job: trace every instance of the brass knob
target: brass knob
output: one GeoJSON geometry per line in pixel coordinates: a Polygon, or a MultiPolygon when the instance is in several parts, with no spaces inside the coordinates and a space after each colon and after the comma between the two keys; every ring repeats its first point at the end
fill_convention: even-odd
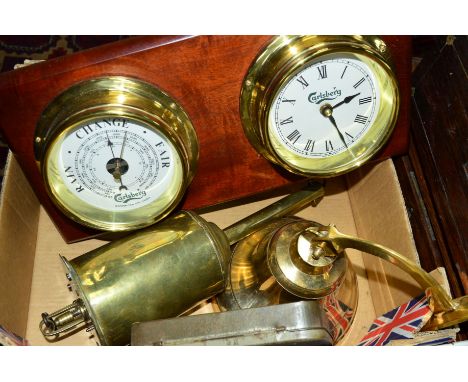
{"type": "Polygon", "coordinates": [[[348,261],[343,251],[337,251],[327,243],[317,243],[314,239],[314,234],[308,229],[319,224],[303,220],[290,223],[278,229],[270,241],[268,248],[268,264],[271,272],[279,284],[290,293],[296,296],[307,299],[324,297],[334,291],[341,285],[348,267],[348,261]]]}

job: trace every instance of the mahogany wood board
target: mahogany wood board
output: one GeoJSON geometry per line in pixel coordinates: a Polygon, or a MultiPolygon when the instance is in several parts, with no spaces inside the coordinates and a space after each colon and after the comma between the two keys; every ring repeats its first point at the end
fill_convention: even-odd
{"type": "MultiPolygon", "coordinates": [[[[239,199],[284,186],[302,178],[290,174],[268,162],[255,151],[244,135],[239,115],[239,96],[244,76],[255,57],[272,36],[143,36],[128,39],[37,64],[0,75],[0,129],[42,204],[67,242],[79,241],[103,233],[85,228],[67,218],[56,208],[47,195],[33,152],[34,130],[41,114],[47,105],[59,94],[74,84],[88,79],[109,75],[120,75],[134,77],[153,84],[176,99],[186,111],[195,126],[200,146],[199,166],[195,177],[179,207],[185,209],[197,209],[239,199]]],[[[401,94],[401,105],[399,118],[394,134],[376,159],[381,159],[404,153],[408,143],[409,111],[411,63],[411,39],[406,36],[384,36],[392,53],[401,94]]]]}

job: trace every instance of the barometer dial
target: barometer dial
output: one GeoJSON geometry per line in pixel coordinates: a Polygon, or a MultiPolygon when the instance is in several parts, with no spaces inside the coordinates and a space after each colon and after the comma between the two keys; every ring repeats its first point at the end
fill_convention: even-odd
{"type": "MultiPolygon", "coordinates": [[[[104,230],[115,231],[136,229],[153,223],[169,213],[179,201],[192,177],[198,154],[196,136],[188,118],[173,101],[169,106],[171,110],[179,113],[171,119],[180,125],[175,131],[170,128],[175,125],[163,120],[170,114],[164,106],[168,97],[149,85],[122,78],[118,78],[127,88],[124,92],[121,83],[119,92],[126,97],[115,98],[123,102],[119,105],[112,104],[115,99],[109,99],[109,105],[84,113],[79,112],[65,121],[64,125],[50,130],[50,143],[42,145],[41,167],[49,195],[59,208],[71,218],[87,226],[104,230]],[[137,104],[128,97],[128,91],[143,98],[143,102],[137,104]],[[160,101],[151,103],[160,106],[152,110],[145,101],[151,96],[160,101]],[[150,94],[139,94],[130,86],[137,86],[150,94]]],[[[47,134],[36,139],[36,144],[49,140],[47,134]]],[[[93,90],[102,83],[94,83],[93,90]]],[[[97,97],[95,101],[99,104],[102,100],[97,97]]],[[[53,114],[49,109],[45,116],[53,114]]],[[[41,152],[37,147],[35,152],[41,152]]],[[[93,101],[88,97],[87,102],[93,101]]]]}

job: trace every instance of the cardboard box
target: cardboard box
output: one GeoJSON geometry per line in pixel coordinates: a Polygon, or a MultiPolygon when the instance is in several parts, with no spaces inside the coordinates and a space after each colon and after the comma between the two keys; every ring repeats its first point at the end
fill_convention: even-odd
{"type": "MultiPolygon", "coordinates": [[[[19,335],[26,337],[32,345],[93,345],[97,342],[87,332],[82,331],[58,342],[48,343],[38,329],[42,312],[52,312],[72,302],[75,296],[67,290],[67,279],[58,255],[71,259],[104,244],[104,241],[93,240],[67,245],[63,240],[38,202],[14,157],[10,155],[3,185],[0,203],[0,324],[19,335]]],[[[391,248],[418,262],[418,258],[397,176],[391,159],[378,164],[368,165],[349,174],[326,182],[326,195],[316,207],[308,207],[297,215],[325,224],[334,223],[340,231],[374,241],[391,248]]],[[[358,276],[359,296],[358,310],[352,327],[340,344],[345,345],[356,344],[367,331],[374,318],[422,292],[414,280],[408,275],[394,266],[370,255],[349,249],[348,253],[358,276]]],[[[204,218],[223,228],[280,198],[276,197],[252,202],[225,209],[203,214],[204,218]]],[[[195,313],[212,311],[212,303],[208,302],[195,313]]]]}

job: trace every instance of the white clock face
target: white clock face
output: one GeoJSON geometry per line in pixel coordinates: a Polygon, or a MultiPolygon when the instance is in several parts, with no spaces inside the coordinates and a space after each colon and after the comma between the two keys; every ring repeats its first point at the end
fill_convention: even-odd
{"type": "Polygon", "coordinates": [[[268,123],[270,136],[274,142],[278,142],[281,148],[273,147],[277,152],[285,149],[301,157],[308,158],[326,158],[348,151],[354,156],[353,147],[363,137],[373,124],[380,106],[380,95],[376,80],[372,72],[366,64],[353,56],[329,54],[311,62],[308,66],[297,73],[282,86],[274,99],[269,112],[268,123]]]}

